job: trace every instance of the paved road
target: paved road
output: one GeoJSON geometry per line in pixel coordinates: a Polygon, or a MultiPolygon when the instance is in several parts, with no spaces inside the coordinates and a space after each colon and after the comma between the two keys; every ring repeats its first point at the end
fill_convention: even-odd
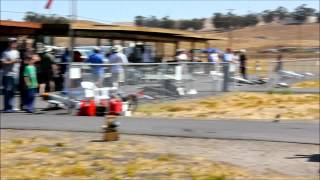
{"type": "MultiPolygon", "coordinates": [[[[152,135],[165,136],[193,137],[198,138],[233,139],[254,140],[289,142],[313,144],[319,144],[319,122],[310,122],[306,123],[302,122],[267,122],[245,121],[200,120],[170,119],[132,118],[119,117],[118,120],[120,121],[121,125],[119,129],[121,133],[130,134],[152,135]]],[[[85,117],[61,115],[46,115],[42,114],[38,115],[16,114],[1,114],[1,128],[6,129],[33,129],[50,130],[73,131],[96,132],[101,132],[101,127],[104,123],[104,119],[100,117],[85,117]]]]}

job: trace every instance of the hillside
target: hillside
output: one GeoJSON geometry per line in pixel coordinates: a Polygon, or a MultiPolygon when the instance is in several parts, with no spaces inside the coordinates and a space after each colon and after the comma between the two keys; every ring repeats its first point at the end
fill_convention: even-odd
{"type": "MultiPolygon", "coordinates": [[[[290,46],[313,47],[319,47],[319,27],[320,29],[319,23],[317,24],[291,25],[269,24],[260,26],[250,27],[232,31],[233,38],[233,42],[232,49],[238,49],[243,48],[247,49],[249,54],[255,55],[257,51],[264,49],[270,48],[274,48],[278,46],[290,46]]],[[[228,44],[228,40],[221,40],[217,41],[211,41],[209,46],[218,48],[223,49],[227,48],[228,44]]],[[[76,45],[92,45],[96,44],[96,40],[88,38],[76,38],[76,45]]],[[[197,32],[199,33],[215,37],[221,37],[228,38],[228,32],[216,33],[218,32],[197,32]]],[[[165,47],[166,56],[172,56],[174,53],[173,47],[174,48],[173,44],[167,43],[165,47]]],[[[64,38],[60,37],[55,40],[56,44],[66,46],[69,42],[68,38],[64,38]]],[[[288,56],[299,57],[304,57],[315,56],[315,54],[292,54],[292,53],[288,56]]],[[[191,48],[190,43],[182,42],[180,46],[182,48],[188,49],[191,48]]],[[[205,48],[204,44],[197,44],[195,48],[205,48]]],[[[89,23],[91,24],[95,22],[81,21],[77,23],[89,23]]],[[[103,40],[102,43],[103,44],[107,43],[107,41],[103,40]]],[[[262,55],[260,54],[257,56],[262,57],[262,55]]]]}
{"type": "MultiPolygon", "coordinates": [[[[250,27],[232,31],[233,41],[233,48],[244,48],[254,50],[259,50],[265,48],[270,48],[278,46],[299,46],[308,47],[312,46],[317,47],[319,46],[319,23],[315,24],[291,25],[270,24],[261,26],[250,27]]],[[[227,47],[227,41],[214,41],[215,46],[223,49],[227,47]]],[[[214,36],[220,36],[228,38],[228,32],[218,33],[209,33],[207,32],[203,34],[208,34],[214,36]]]]}

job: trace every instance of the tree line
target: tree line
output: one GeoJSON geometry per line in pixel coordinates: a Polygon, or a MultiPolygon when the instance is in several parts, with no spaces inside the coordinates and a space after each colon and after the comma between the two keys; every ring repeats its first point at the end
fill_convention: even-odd
{"type": "MultiPolygon", "coordinates": [[[[307,7],[305,4],[303,4],[295,8],[293,12],[289,12],[285,7],[279,7],[273,10],[266,10],[260,13],[250,13],[243,15],[237,15],[229,12],[225,14],[221,13],[214,13],[211,23],[217,28],[223,29],[236,28],[240,28],[257,25],[261,20],[266,23],[270,23],[276,19],[283,20],[290,17],[298,22],[304,22],[308,16],[317,16],[319,21],[319,12],[312,8],[307,7]],[[261,17],[261,19],[258,18],[261,17]]],[[[182,30],[191,29],[198,30],[204,28],[204,22],[205,18],[198,19],[182,20],[174,20],[167,16],[162,18],[158,18],[155,16],[146,17],[142,16],[136,16],[134,21],[136,26],[156,27],[174,29],[184,29],[182,30]]]]}
{"type": "Polygon", "coordinates": [[[33,12],[26,12],[25,17],[24,15],[24,20],[27,21],[32,22],[45,23],[60,24],[64,24],[69,22],[69,19],[65,17],[59,16],[54,14],[52,15],[44,15],[33,12]]]}
{"type": "Polygon", "coordinates": [[[206,19],[202,18],[198,19],[196,18],[188,20],[171,20],[169,16],[165,16],[165,17],[159,19],[155,16],[146,17],[142,16],[136,16],[135,19],[135,25],[139,26],[152,27],[164,28],[171,29],[184,29],[182,30],[190,29],[199,30],[203,28],[204,20],[206,19]]]}
{"type": "MultiPolygon", "coordinates": [[[[261,20],[266,23],[270,23],[276,19],[282,20],[289,17],[299,22],[303,23],[308,16],[318,16],[318,23],[320,17],[318,11],[317,13],[315,9],[307,7],[305,4],[303,4],[295,8],[293,12],[289,12],[285,7],[279,7],[273,10],[266,10],[260,13],[250,13],[243,15],[238,15],[231,13],[214,13],[211,23],[217,28],[220,29],[240,28],[257,25],[261,20]]],[[[174,20],[167,16],[160,18],[158,18],[155,16],[146,17],[142,16],[136,16],[134,20],[135,25],[138,26],[155,27],[171,29],[194,30],[198,30],[203,29],[204,25],[205,18],[199,18],[179,20],[174,20]]],[[[58,24],[71,22],[68,18],[56,15],[44,15],[32,12],[26,12],[24,19],[26,21],[44,23],[53,23],[58,24]]]]}

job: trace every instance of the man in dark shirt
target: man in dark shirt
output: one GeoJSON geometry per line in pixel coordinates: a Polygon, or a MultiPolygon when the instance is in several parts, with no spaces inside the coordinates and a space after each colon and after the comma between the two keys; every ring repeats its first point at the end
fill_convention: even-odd
{"type": "Polygon", "coordinates": [[[246,64],[247,58],[245,54],[246,50],[242,49],[241,51],[240,49],[240,55],[239,59],[240,63],[240,72],[243,78],[246,79],[247,79],[246,68],[246,64]]]}
{"type": "Polygon", "coordinates": [[[39,53],[40,59],[41,59],[37,64],[37,73],[39,84],[39,94],[43,94],[45,92],[51,92],[55,90],[55,85],[53,79],[53,72],[54,60],[54,56],[51,54],[50,53],[52,50],[52,48],[48,47],[42,47],[39,53]]]}

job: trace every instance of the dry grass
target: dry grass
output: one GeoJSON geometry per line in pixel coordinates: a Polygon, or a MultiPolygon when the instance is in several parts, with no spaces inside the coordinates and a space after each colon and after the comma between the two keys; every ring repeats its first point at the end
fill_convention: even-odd
{"type": "MultiPolygon", "coordinates": [[[[308,24],[297,26],[299,25],[281,25],[277,24],[245,28],[233,31],[233,48],[244,48],[252,50],[257,50],[262,48],[275,47],[280,45],[283,46],[303,46],[308,47],[312,46],[319,47],[319,23],[317,24],[308,24]],[[260,39],[256,37],[262,36],[266,39],[260,39]]],[[[216,46],[222,48],[227,48],[227,41],[215,41],[216,46]]],[[[229,33],[210,33],[214,36],[221,36],[227,38],[229,33]]]]}
{"type": "Polygon", "coordinates": [[[203,158],[195,157],[183,157],[172,154],[158,154],[152,153],[152,148],[146,144],[125,141],[108,143],[92,143],[88,142],[79,146],[79,143],[72,142],[68,139],[60,137],[52,139],[38,138],[32,141],[28,138],[23,138],[19,139],[19,143],[14,139],[10,141],[1,139],[1,170],[1,179],[61,179],[59,178],[73,179],[153,179],[221,179],[237,177],[251,177],[250,173],[238,167],[228,164],[212,162],[203,158]],[[14,145],[15,151],[8,151],[7,148],[13,148],[14,145]],[[58,145],[59,144],[64,144],[64,146],[58,145]]]}
{"type": "Polygon", "coordinates": [[[209,97],[204,99],[190,100],[175,102],[156,104],[148,104],[140,106],[138,110],[135,114],[137,116],[169,117],[178,118],[183,118],[216,119],[254,119],[252,120],[261,119],[269,120],[271,119],[294,120],[298,119],[311,120],[319,119],[319,94],[301,94],[297,95],[293,94],[278,94],[246,93],[229,93],[222,96],[209,97]]]}
{"type": "MultiPolygon", "coordinates": [[[[222,149],[222,154],[231,150],[218,141],[212,142],[207,146],[208,141],[196,139],[172,139],[162,140],[156,138],[148,139],[151,137],[124,137],[121,141],[111,142],[91,142],[92,139],[96,139],[98,135],[78,133],[45,132],[31,131],[27,132],[23,131],[4,130],[6,135],[1,137],[1,179],[5,180],[12,179],[28,179],[32,180],[43,179],[88,179],[92,180],[101,179],[119,180],[126,179],[170,179],[183,180],[187,179],[198,180],[256,180],[275,179],[288,180],[317,179],[317,177],[309,175],[293,177],[285,175],[273,171],[258,172],[223,162],[214,162],[207,153],[205,149],[215,151],[217,150],[214,143],[222,149]],[[184,154],[179,152],[184,150],[171,151],[164,146],[169,146],[172,148],[182,146],[187,149],[189,145],[195,152],[184,154]],[[46,153],[39,153],[33,151],[35,147],[50,147],[50,151],[46,153]],[[24,143],[12,143],[18,137],[24,143]],[[172,146],[167,141],[175,142],[179,140],[179,143],[172,146]],[[16,151],[7,151],[13,147],[16,151]],[[57,144],[64,144],[64,146],[57,146],[57,144]],[[178,151],[178,154],[171,154],[178,151]],[[188,144],[181,143],[183,141],[188,144]]],[[[213,105],[206,102],[204,103],[208,105],[213,105]]],[[[257,148],[253,143],[254,150],[257,148]]]]}
{"type": "Polygon", "coordinates": [[[319,80],[316,80],[312,81],[306,81],[293,84],[292,87],[297,88],[318,88],[319,90],[320,86],[320,82],[319,80]]]}

